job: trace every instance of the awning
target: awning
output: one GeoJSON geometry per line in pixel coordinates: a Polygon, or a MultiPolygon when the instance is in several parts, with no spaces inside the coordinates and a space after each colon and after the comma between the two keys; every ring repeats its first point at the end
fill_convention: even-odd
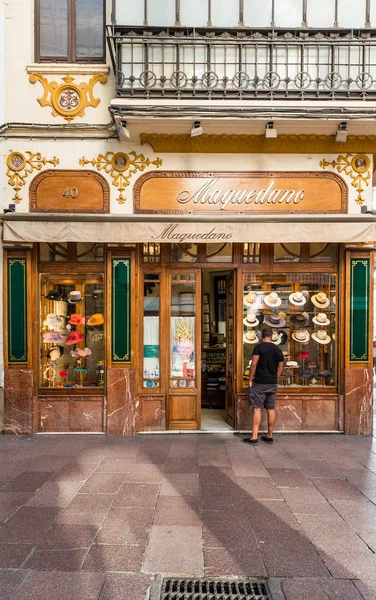
{"type": "Polygon", "coordinates": [[[66,215],[29,213],[27,214],[11,214],[4,217],[4,242],[61,242],[136,243],[141,242],[190,243],[257,242],[261,243],[316,242],[354,243],[362,242],[370,244],[376,240],[376,217],[372,215],[306,215],[294,216],[288,215],[268,216],[229,216],[225,219],[191,215],[178,216],[120,215],[66,215]]]}

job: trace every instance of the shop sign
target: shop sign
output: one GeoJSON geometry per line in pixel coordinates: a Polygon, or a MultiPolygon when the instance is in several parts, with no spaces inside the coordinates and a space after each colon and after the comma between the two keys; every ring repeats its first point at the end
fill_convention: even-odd
{"type": "Polygon", "coordinates": [[[348,185],[337,175],[332,173],[312,172],[183,172],[159,171],[145,174],[138,179],[134,187],[134,208],[136,213],[183,214],[211,214],[288,213],[347,213],[348,185]]]}
{"type": "Polygon", "coordinates": [[[108,183],[101,174],[88,170],[46,170],[33,179],[30,185],[30,212],[63,213],[108,213],[110,196],[108,183]]]}

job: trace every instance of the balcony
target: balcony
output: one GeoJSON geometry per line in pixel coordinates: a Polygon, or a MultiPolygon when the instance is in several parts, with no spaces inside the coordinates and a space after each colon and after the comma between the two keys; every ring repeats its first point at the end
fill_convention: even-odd
{"type": "Polygon", "coordinates": [[[249,100],[253,99],[264,100],[376,100],[376,29],[353,30],[333,29],[325,30],[299,29],[295,30],[238,28],[225,30],[216,28],[189,28],[125,27],[112,25],[107,27],[107,38],[116,80],[116,94],[118,98],[166,99],[249,100]]]}

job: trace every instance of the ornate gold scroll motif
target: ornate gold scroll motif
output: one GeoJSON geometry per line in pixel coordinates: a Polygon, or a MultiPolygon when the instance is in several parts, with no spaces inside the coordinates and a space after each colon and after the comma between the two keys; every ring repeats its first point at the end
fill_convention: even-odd
{"type": "Polygon", "coordinates": [[[52,116],[62,116],[68,123],[78,116],[84,116],[86,107],[97,107],[101,99],[94,97],[93,90],[97,82],[104,84],[107,82],[107,76],[103,74],[97,74],[91,77],[88,83],[84,82],[78,83],[73,82],[75,78],[67,74],[62,79],[64,83],[59,84],[55,81],[49,82],[46,77],[39,73],[32,73],[29,78],[29,81],[34,84],[38,81],[42,84],[44,91],[43,96],[37,100],[42,107],[48,106],[52,107],[52,116]]]}
{"type": "Polygon", "coordinates": [[[84,166],[90,164],[98,170],[109,174],[112,179],[112,184],[118,189],[119,193],[117,200],[119,204],[124,204],[126,199],[123,193],[126,187],[129,186],[132,175],[139,171],[143,172],[147,166],[154,165],[158,168],[163,164],[161,159],[158,157],[153,161],[141,154],[132,151],[128,154],[121,152],[116,153],[108,152],[105,154],[100,154],[95,158],[89,160],[83,157],[79,160],[79,165],[84,166]]]}
{"type": "Polygon", "coordinates": [[[349,176],[352,180],[352,186],[357,190],[358,194],[356,201],[358,205],[364,205],[364,200],[363,193],[371,178],[371,173],[370,166],[371,162],[368,156],[364,154],[351,154],[349,153],[345,155],[339,155],[336,160],[330,162],[324,159],[318,164],[324,169],[330,166],[334,168],[339,173],[343,173],[349,176]]]}
{"type": "Polygon", "coordinates": [[[23,200],[19,193],[22,187],[25,185],[27,177],[35,170],[39,171],[47,164],[52,164],[55,168],[59,163],[59,159],[54,156],[52,159],[47,159],[39,153],[33,153],[26,150],[25,155],[20,152],[11,152],[7,159],[7,163],[8,169],[6,173],[8,180],[8,185],[12,186],[15,192],[15,194],[12,199],[16,204],[20,203],[23,200]]]}

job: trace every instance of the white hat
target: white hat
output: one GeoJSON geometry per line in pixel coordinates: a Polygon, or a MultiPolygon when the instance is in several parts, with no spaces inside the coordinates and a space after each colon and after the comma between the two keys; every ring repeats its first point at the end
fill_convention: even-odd
{"type": "Polygon", "coordinates": [[[305,329],[298,329],[292,333],[292,338],[296,341],[302,344],[305,344],[309,342],[310,336],[309,332],[305,329]]]}
{"type": "Polygon", "coordinates": [[[306,303],[307,299],[304,294],[300,291],[296,291],[289,295],[289,302],[297,306],[302,306],[306,303]]]}
{"type": "Polygon", "coordinates": [[[257,304],[258,300],[257,295],[255,292],[251,291],[249,291],[245,297],[244,295],[244,304],[248,307],[253,307],[257,304]]]}
{"type": "Polygon", "coordinates": [[[277,345],[281,344],[282,336],[283,335],[275,330],[273,330],[273,332],[271,340],[275,345],[277,345]]]}
{"type": "Polygon", "coordinates": [[[324,292],[320,292],[311,297],[311,302],[312,300],[313,304],[319,308],[325,308],[329,306],[330,302],[329,298],[327,296],[324,292]]]}
{"type": "Polygon", "coordinates": [[[265,296],[264,301],[265,304],[271,307],[277,307],[281,305],[282,301],[281,299],[276,292],[272,291],[269,295],[265,296]]]}
{"type": "Polygon", "coordinates": [[[243,336],[243,339],[245,343],[252,344],[258,343],[259,340],[257,336],[256,331],[251,329],[252,330],[248,330],[243,336]]]}
{"type": "Polygon", "coordinates": [[[322,326],[330,325],[330,321],[325,313],[319,313],[311,320],[316,324],[322,326]]]}
{"type": "Polygon", "coordinates": [[[73,304],[75,304],[81,301],[82,299],[81,292],[76,290],[74,290],[70,292],[68,296],[68,303],[73,304]]]}
{"type": "Polygon", "coordinates": [[[244,325],[248,327],[256,327],[258,324],[259,326],[259,320],[258,320],[256,315],[252,313],[248,313],[244,319],[243,320],[244,325]]]}
{"type": "Polygon", "coordinates": [[[322,344],[326,344],[330,343],[331,339],[331,338],[330,334],[329,336],[326,330],[321,329],[314,331],[311,335],[311,337],[318,343],[322,344]]]}
{"type": "Polygon", "coordinates": [[[43,322],[43,325],[48,326],[46,327],[52,328],[58,325],[62,325],[64,323],[64,319],[58,315],[54,313],[51,313],[47,314],[46,318],[43,322]]]}
{"type": "Polygon", "coordinates": [[[297,361],[296,361],[291,360],[286,362],[286,367],[291,368],[298,368],[299,366],[297,361]]]}

